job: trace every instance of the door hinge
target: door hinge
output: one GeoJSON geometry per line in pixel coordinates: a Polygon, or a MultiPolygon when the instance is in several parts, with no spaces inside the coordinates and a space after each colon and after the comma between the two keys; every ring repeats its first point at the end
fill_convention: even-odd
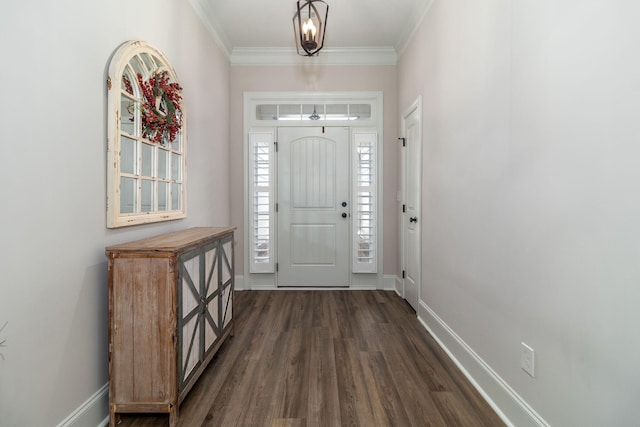
{"type": "Polygon", "coordinates": [[[279,270],[279,264],[280,263],[276,262],[275,267],[276,272],[280,271],[279,270]]]}
{"type": "Polygon", "coordinates": [[[405,213],[406,213],[406,204],[403,204],[402,207],[402,212],[405,213]]]}
{"type": "Polygon", "coordinates": [[[276,152],[278,152],[278,141],[274,141],[275,149],[276,152]]]}
{"type": "Polygon", "coordinates": [[[402,146],[405,147],[406,147],[406,138],[397,138],[402,141],[402,146]]]}
{"type": "Polygon", "coordinates": [[[405,279],[406,277],[406,272],[404,269],[402,272],[402,278],[405,279]]]}
{"type": "Polygon", "coordinates": [[[275,203],[275,212],[277,213],[279,210],[279,204],[277,203],[275,203]]]}

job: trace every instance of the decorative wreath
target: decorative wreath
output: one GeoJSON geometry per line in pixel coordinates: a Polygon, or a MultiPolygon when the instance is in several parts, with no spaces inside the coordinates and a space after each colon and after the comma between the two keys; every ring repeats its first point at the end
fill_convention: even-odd
{"type": "MultiPolygon", "coordinates": [[[[137,77],[143,100],[140,104],[142,123],[142,137],[156,143],[164,144],[173,141],[182,127],[182,113],[181,106],[182,98],[181,94],[182,88],[178,83],[170,82],[167,70],[159,72],[154,72],[148,80],[144,81],[142,75],[138,72],[137,77]]],[[[128,78],[124,76],[125,89],[133,95],[133,89],[128,78]]],[[[130,120],[134,120],[133,116],[130,120]]]]}

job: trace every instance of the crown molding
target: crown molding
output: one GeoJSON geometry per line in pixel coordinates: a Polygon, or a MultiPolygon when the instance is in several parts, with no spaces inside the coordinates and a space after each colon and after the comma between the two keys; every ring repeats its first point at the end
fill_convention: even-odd
{"type": "Polygon", "coordinates": [[[422,23],[434,2],[433,0],[427,0],[423,2],[417,2],[413,12],[410,16],[410,20],[404,28],[403,32],[401,33],[395,46],[395,49],[399,57],[403,55],[408,45],[414,37],[416,32],[422,23]]]}
{"type": "Polygon", "coordinates": [[[215,16],[207,7],[206,3],[201,0],[190,0],[189,2],[192,8],[206,29],[223,52],[227,58],[231,58],[231,45],[225,34],[217,30],[220,26],[215,16]]]}
{"type": "Polygon", "coordinates": [[[231,65],[246,66],[255,66],[302,65],[312,62],[319,65],[334,65],[338,66],[361,65],[396,65],[399,58],[405,51],[434,2],[433,0],[421,0],[417,1],[410,20],[398,38],[397,43],[391,47],[376,47],[324,48],[317,57],[307,57],[299,56],[294,48],[281,48],[237,47],[233,48],[225,33],[223,32],[215,14],[210,9],[207,2],[203,0],[189,0],[192,8],[206,29],[229,60],[231,65]]]}
{"type": "Polygon", "coordinates": [[[298,55],[294,48],[254,48],[232,48],[230,59],[232,66],[279,66],[302,65],[312,63],[316,65],[337,66],[380,65],[396,65],[398,58],[396,51],[393,47],[367,48],[324,48],[317,56],[309,57],[298,55]]]}

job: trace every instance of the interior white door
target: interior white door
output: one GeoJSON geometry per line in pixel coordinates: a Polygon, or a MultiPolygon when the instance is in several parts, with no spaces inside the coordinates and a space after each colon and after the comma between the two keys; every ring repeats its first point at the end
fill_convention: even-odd
{"type": "Polygon", "coordinates": [[[404,297],[417,312],[420,296],[421,270],[421,226],[420,222],[421,180],[421,116],[420,99],[403,115],[403,132],[405,136],[403,149],[404,153],[403,164],[404,207],[403,222],[403,243],[404,297]]]}
{"type": "Polygon", "coordinates": [[[349,189],[349,128],[339,127],[305,127],[301,128],[278,128],[278,253],[277,260],[278,264],[277,279],[278,286],[349,286],[349,235],[350,212],[349,189]]]}

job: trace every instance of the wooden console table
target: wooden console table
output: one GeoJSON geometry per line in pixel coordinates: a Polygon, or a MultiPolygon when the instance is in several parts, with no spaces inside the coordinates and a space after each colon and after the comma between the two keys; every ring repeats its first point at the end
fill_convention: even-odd
{"type": "Polygon", "coordinates": [[[177,425],[179,405],[225,339],[232,334],[233,322],[234,258],[232,227],[198,227],[127,243],[106,247],[109,264],[109,388],[110,426],[115,426],[119,413],[168,413],[170,427],[177,425]]]}

